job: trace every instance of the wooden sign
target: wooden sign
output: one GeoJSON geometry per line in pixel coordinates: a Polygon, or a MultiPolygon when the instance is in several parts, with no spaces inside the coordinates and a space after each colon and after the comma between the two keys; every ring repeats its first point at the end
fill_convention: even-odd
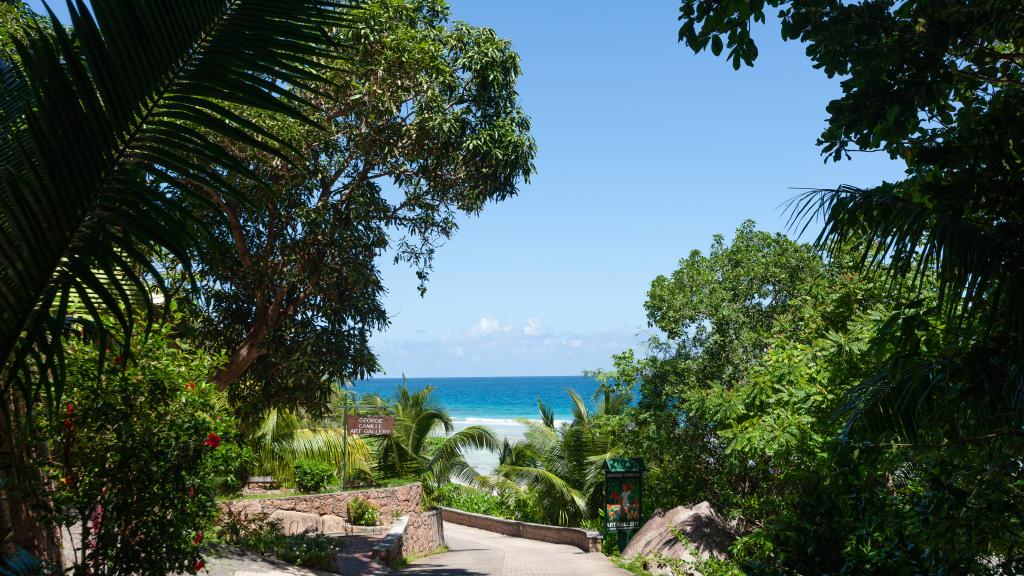
{"type": "Polygon", "coordinates": [[[349,415],[347,418],[346,426],[348,434],[359,435],[391,435],[393,429],[394,419],[392,416],[371,416],[349,415]]]}

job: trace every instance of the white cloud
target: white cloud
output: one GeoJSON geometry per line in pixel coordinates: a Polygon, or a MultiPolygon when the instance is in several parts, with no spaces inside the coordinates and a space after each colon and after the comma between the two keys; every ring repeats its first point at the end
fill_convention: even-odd
{"type": "Polygon", "coordinates": [[[532,318],[528,318],[526,323],[522,329],[522,333],[526,336],[538,336],[541,330],[540,328],[541,324],[540,319],[535,317],[530,317],[532,318]]]}
{"type": "Polygon", "coordinates": [[[482,318],[477,325],[473,328],[472,333],[474,335],[481,335],[494,333],[499,331],[501,328],[500,322],[495,318],[487,316],[482,318]]]}
{"type": "Polygon", "coordinates": [[[572,348],[579,348],[583,346],[584,342],[582,339],[572,339],[567,342],[568,346],[572,348]]]}

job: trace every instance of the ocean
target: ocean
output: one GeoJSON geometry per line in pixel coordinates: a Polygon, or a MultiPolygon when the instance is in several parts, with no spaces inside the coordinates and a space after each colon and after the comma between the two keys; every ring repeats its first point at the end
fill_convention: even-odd
{"type": "MultiPolygon", "coordinates": [[[[473,425],[489,426],[498,436],[514,440],[523,438],[524,427],[516,418],[539,419],[538,397],[553,410],[556,421],[572,420],[572,404],[567,390],[572,389],[587,402],[588,407],[592,406],[591,398],[599,386],[594,378],[578,376],[501,377],[409,378],[405,381],[412,392],[431,385],[434,389],[433,396],[449,413],[457,430],[473,425]]],[[[353,389],[358,394],[378,394],[385,397],[392,397],[404,380],[400,378],[376,378],[356,382],[353,389]]],[[[497,463],[497,455],[484,451],[474,451],[466,455],[467,462],[482,473],[489,473],[497,463]]]]}

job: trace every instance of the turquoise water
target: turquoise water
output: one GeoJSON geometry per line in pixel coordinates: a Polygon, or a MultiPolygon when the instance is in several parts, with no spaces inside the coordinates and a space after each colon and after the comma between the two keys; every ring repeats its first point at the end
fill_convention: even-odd
{"type": "MultiPolygon", "coordinates": [[[[524,427],[516,418],[540,419],[537,404],[538,397],[553,410],[556,421],[567,421],[572,419],[572,404],[566,390],[573,389],[592,407],[591,398],[599,385],[594,379],[582,376],[551,376],[547,377],[472,377],[450,378],[408,378],[407,382],[411,392],[429,386],[434,388],[433,396],[450,412],[456,431],[471,425],[481,425],[489,427],[500,437],[516,440],[523,438],[524,427]]],[[[387,397],[393,396],[402,382],[402,378],[378,378],[355,383],[354,390],[357,394],[377,394],[387,397]]],[[[497,463],[497,455],[482,451],[473,451],[465,455],[468,463],[484,474],[490,472],[497,463]]]]}
{"type": "MultiPolygon", "coordinates": [[[[435,389],[433,395],[449,412],[455,421],[489,422],[499,424],[514,424],[516,418],[539,418],[537,403],[538,397],[554,411],[557,420],[567,420],[572,418],[572,406],[566,390],[573,389],[590,405],[591,399],[598,386],[597,380],[582,376],[544,376],[540,377],[472,377],[450,378],[407,378],[408,386],[413,392],[429,385],[435,389]]],[[[402,378],[378,378],[355,383],[354,391],[358,394],[368,393],[391,397],[402,382],[402,378]]]]}

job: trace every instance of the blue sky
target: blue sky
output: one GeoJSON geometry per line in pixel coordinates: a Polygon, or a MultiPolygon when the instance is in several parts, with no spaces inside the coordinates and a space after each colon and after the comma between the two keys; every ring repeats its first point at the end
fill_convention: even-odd
{"type": "Polygon", "coordinates": [[[652,278],[669,272],[693,249],[705,250],[716,232],[729,236],[745,218],[755,219],[763,230],[785,231],[785,216],[779,206],[801,187],[826,187],[844,184],[866,186],[901,177],[903,166],[877,154],[863,154],[850,161],[824,164],[814,143],[825,124],[827,102],[839,94],[838,82],[811,68],[800,44],[782,42],[774,22],[760,28],[760,57],[753,69],[733,70],[728,62],[707,53],[696,55],[676,41],[678,1],[669,0],[624,3],[609,1],[453,0],[452,18],[492,28],[511,41],[522,58],[521,101],[531,118],[538,146],[537,173],[516,198],[489,207],[477,218],[464,218],[456,237],[439,250],[426,296],[421,299],[413,271],[383,263],[391,327],[372,340],[387,376],[569,375],[609,365],[610,356],[647,338],[643,303],[652,278]]]}
{"type": "Polygon", "coordinates": [[[822,187],[843,184],[866,185],[901,177],[903,166],[878,155],[864,154],[849,162],[824,164],[814,143],[824,126],[826,102],[839,95],[838,82],[813,69],[799,44],[781,42],[776,24],[762,29],[760,58],[754,68],[734,71],[728,62],[706,53],[697,55],[676,41],[678,2],[582,2],[454,0],[452,18],[492,28],[511,41],[522,58],[521,101],[531,117],[539,149],[536,175],[518,197],[488,208],[479,218],[466,218],[457,236],[439,252],[425,299],[419,297],[411,271],[386,269],[391,328],[373,340],[388,376],[537,375],[576,374],[582,370],[609,366],[610,356],[647,338],[643,305],[650,282],[656,275],[669,273],[692,249],[707,249],[714,233],[730,235],[745,218],[755,219],[763,230],[784,231],[786,222],[779,205],[792,196],[794,187],[822,187]]]}

